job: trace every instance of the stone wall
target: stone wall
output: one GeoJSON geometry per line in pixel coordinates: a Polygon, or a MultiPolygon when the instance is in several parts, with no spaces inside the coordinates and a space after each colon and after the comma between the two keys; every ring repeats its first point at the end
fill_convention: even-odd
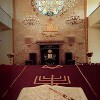
{"type": "Polygon", "coordinates": [[[62,45],[60,45],[60,59],[59,59],[64,65],[65,59],[65,53],[68,52],[72,52],[73,54],[73,59],[74,59],[79,62],[86,62],[86,31],[84,22],[79,24],[71,25],[73,24],[66,24],[66,19],[71,15],[74,13],[79,16],[80,16],[81,19],[85,19],[84,10],[84,0],[77,0],[77,3],[67,11],[61,15],[61,13],[58,14],[50,17],[51,16],[46,16],[44,15],[36,9],[36,11],[33,11],[33,7],[31,5],[31,0],[15,0],[14,3],[14,18],[13,22],[14,28],[14,50],[15,56],[14,60],[15,64],[20,64],[29,59],[29,53],[34,52],[32,53],[37,53],[37,61],[39,65],[40,59],[40,48],[38,44],[37,45],[37,41],[57,41],[59,40],[64,41],[62,45]],[[44,32],[45,27],[47,27],[49,22],[47,21],[52,20],[53,25],[58,27],[58,31],[56,36],[50,35],[44,35],[44,33],[47,34],[54,34],[54,33],[51,29],[51,33],[49,32],[44,32]],[[34,25],[24,25],[23,22],[24,18],[31,15],[33,16],[37,19],[38,23],[34,25]]]}

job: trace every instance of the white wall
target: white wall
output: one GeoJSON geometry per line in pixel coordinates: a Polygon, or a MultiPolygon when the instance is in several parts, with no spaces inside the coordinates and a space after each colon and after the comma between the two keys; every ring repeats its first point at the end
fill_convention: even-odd
{"type": "Polygon", "coordinates": [[[12,0],[0,0],[0,22],[1,22],[10,28],[12,28],[12,21],[13,13],[12,4],[12,0]]]}
{"type": "Polygon", "coordinates": [[[87,0],[87,16],[89,16],[100,4],[100,0],[87,0]]]}
{"type": "Polygon", "coordinates": [[[12,18],[10,17],[0,8],[0,22],[2,22],[2,23],[10,28],[12,28],[12,18]]]}
{"type": "Polygon", "coordinates": [[[96,29],[90,28],[88,30],[88,51],[89,51],[93,52],[93,56],[91,60],[92,63],[100,63],[100,29],[96,29]]]}
{"type": "Polygon", "coordinates": [[[13,9],[12,6],[13,8],[12,4],[12,0],[0,0],[0,6],[12,19],[13,17],[13,9]]]}
{"type": "Polygon", "coordinates": [[[7,56],[8,53],[12,53],[13,51],[13,43],[12,30],[8,30],[6,31],[0,32],[0,64],[11,64],[8,62],[10,62],[8,57],[7,56]]]}
{"type": "Polygon", "coordinates": [[[97,25],[96,22],[97,24],[100,20],[100,7],[99,7],[89,16],[88,20],[89,24],[88,22],[89,27],[92,27],[97,25]]]}
{"type": "Polygon", "coordinates": [[[100,4],[100,0],[87,0],[88,1],[88,5],[87,9],[88,7],[87,11],[87,15],[89,15],[88,20],[88,26],[89,24],[88,28],[89,26],[88,31],[88,51],[93,52],[93,56],[91,60],[92,63],[100,63],[100,28],[97,28],[96,25],[96,21],[97,23],[100,19],[100,13],[99,15],[100,11],[100,8],[97,6],[99,6],[100,4]],[[94,25],[95,23],[95,27],[93,27],[94,25]],[[99,8],[97,9],[96,10],[97,7],[99,8]]]}

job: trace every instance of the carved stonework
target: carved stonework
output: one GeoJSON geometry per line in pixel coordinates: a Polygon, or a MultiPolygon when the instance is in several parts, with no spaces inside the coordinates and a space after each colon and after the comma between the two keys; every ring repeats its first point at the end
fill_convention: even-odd
{"type": "Polygon", "coordinates": [[[40,45],[58,45],[56,44],[60,45],[64,43],[64,41],[37,41],[37,44],[40,45]]]}

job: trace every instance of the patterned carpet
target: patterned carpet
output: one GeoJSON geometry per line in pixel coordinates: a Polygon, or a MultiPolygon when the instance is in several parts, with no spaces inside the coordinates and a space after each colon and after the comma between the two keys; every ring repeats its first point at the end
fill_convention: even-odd
{"type": "Polygon", "coordinates": [[[26,87],[33,87],[46,84],[53,86],[54,85],[69,87],[81,87],[83,90],[85,94],[88,99],[89,100],[100,100],[100,73],[99,75],[100,69],[100,65],[78,65],[80,66],[72,65],[66,65],[60,66],[62,65],[56,66],[47,66],[51,68],[47,68],[41,65],[37,66],[22,66],[12,65],[14,66],[6,65],[0,65],[0,100],[17,100],[17,98],[21,90],[26,87]]]}

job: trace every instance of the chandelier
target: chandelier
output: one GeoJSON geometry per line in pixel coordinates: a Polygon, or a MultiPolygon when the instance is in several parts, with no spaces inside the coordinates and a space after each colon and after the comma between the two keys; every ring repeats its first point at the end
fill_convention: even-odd
{"type": "Polygon", "coordinates": [[[71,9],[73,7],[74,7],[77,2],[76,0],[64,0],[64,6],[61,12],[62,12],[61,15],[62,15],[67,11],[71,9]]]}
{"type": "Polygon", "coordinates": [[[34,13],[35,12],[37,8],[42,14],[49,16],[52,16],[58,14],[60,11],[62,15],[63,14],[75,5],[77,2],[76,0],[31,0],[31,4],[33,8],[34,13]]]}
{"type": "Polygon", "coordinates": [[[65,22],[67,23],[65,24],[77,25],[75,24],[83,23],[84,20],[79,18],[81,17],[74,14],[76,13],[73,13],[73,15],[69,16],[65,22]]]}
{"type": "Polygon", "coordinates": [[[34,16],[33,16],[31,15],[23,19],[22,23],[25,25],[33,25],[33,26],[40,23],[39,22],[34,16]]]}

